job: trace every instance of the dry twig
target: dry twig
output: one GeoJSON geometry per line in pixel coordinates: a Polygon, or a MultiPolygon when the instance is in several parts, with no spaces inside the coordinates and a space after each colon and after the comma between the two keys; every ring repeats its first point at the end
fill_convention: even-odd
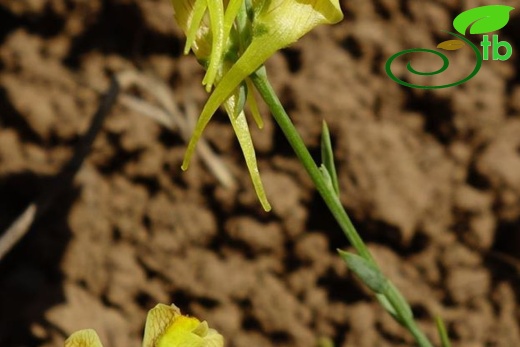
{"type": "MultiPolygon", "coordinates": [[[[136,71],[126,71],[116,76],[123,90],[136,86],[146,91],[156,99],[160,106],[154,106],[148,102],[125,93],[121,95],[120,102],[127,107],[131,109],[155,120],[170,130],[178,130],[184,141],[188,141],[192,132],[197,114],[194,103],[187,99],[185,103],[187,113],[183,114],[175,103],[171,91],[165,84],[158,80],[153,79],[136,71]]],[[[223,186],[233,190],[236,186],[235,180],[227,167],[213,151],[205,140],[201,139],[198,144],[197,151],[203,161],[223,186]]]]}

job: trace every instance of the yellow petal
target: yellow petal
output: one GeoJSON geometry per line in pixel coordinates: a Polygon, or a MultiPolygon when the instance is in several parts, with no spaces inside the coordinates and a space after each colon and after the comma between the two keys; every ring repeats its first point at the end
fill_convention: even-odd
{"type": "Polygon", "coordinates": [[[162,304],[159,304],[149,311],[147,316],[142,347],[156,347],[156,343],[164,333],[177,317],[181,316],[180,310],[173,304],[170,306],[162,304]]]}
{"type": "Polygon", "coordinates": [[[258,1],[260,9],[255,19],[254,28],[254,35],[262,36],[266,35],[277,42],[273,45],[279,46],[277,50],[294,42],[318,25],[323,24],[333,24],[338,22],[344,18],[339,4],[339,0],[300,0],[296,1],[284,0],[274,0],[268,1],[262,0],[258,1]]]}
{"type": "Polygon", "coordinates": [[[181,314],[180,310],[174,305],[168,306],[163,304],[159,304],[150,310],[147,317],[143,341],[143,347],[223,347],[223,337],[214,330],[209,328],[207,322],[200,322],[196,317],[189,317],[181,314]]]}
{"type": "Polygon", "coordinates": [[[211,95],[202,111],[187,149],[182,168],[186,170],[196,145],[206,126],[219,106],[225,102],[235,90],[241,82],[254,72],[272,55],[278,50],[287,46],[300,38],[317,25],[324,24],[331,24],[339,22],[343,17],[339,4],[339,0],[270,0],[258,0],[252,4],[257,12],[253,24],[253,37],[251,43],[239,59],[223,77],[211,95]]]}
{"type": "Polygon", "coordinates": [[[219,334],[216,330],[210,328],[207,334],[204,338],[204,347],[223,347],[224,345],[224,340],[223,336],[219,334]]]}
{"type": "Polygon", "coordinates": [[[76,332],[71,335],[65,342],[64,346],[67,347],[103,347],[103,346],[96,332],[92,329],[85,329],[76,332]]]}
{"type": "Polygon", "coordinates": [[[202,337],[206,336],[208,334],[209,328],[208,323],[205,321],[201,322],[199,322],[198,326],[197,326],[191,331],[195,334],[202,337]]]}
{"type": "Polygon", "coordinates": [[[202,337],[192,332],[200,325],[200,321],[196,318],[184,316],[178,316],[166,330],[157,342],[156,347],[204,347],[204,342],[202,337]]]}

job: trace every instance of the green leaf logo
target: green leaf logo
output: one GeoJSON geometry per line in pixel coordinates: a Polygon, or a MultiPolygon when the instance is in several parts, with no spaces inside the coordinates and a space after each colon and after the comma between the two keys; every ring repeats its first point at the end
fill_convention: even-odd
{"type": "Polygon", "coordinates": [[[489,5],[485,6],[477,7],[463,12],[456,17],[453,22],[454,28],[461,34],[465,35],[467,28],[471,25],[470,34],[483,34],[499,30],[507,24],[509,20],[509,12],[513,10],[514,7],[503,5],[489,5]]]}

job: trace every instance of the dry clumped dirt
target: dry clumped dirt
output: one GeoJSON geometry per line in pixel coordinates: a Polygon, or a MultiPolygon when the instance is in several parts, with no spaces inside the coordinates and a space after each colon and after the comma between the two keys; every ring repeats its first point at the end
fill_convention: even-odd
{"type": "MultiPolygon", "coordinates": [[[[180,135],[118,103],[106,120],[87,159],[73,182],[0,265],[0,346],[61,346],[67,335],[80,328],[95,327],[106,347],[139,346],[147,311],[157,303],[174,303],[187,313],[206,320],[226,337],[227,346],[314,346],[320,336],[330,337],[338,347],[414,346],[412,339],[377,305],[371,293],[350,274],[334,250],[349,246],[271,118],[266,113],[264,130],[252,129],[261,172],[273,212],[263,212],[256,198],[232,131],[223,114],[217,114],[204,136],[237,181],[236,189],[224,188],[197,155],[188,172],[179,171],[185,147],[180,135]]],[[[494,3],[486,1],[353,0],[341,2],[347,18],[336,26],[318,28],[285,51],[278,53],[266,64],[273,83],[308,146],[318,159],[321,121],[326,119],[331,129],[344,205],[383,269],[408,298],[423,329],[438,343],[432,317],[444,316],[455,347],[519,346],[520,206],[520,82],[519,76],[520,16],[515,10],[509,23],[499,34],[513,45],[514,55],[508,62],[486,62],[477,76],[462,86],[436,91],[409,89],[392,82],[384,72],[384,63],[391,54],[413,47],[433,47],[444,38],[441,30],[450,30],[453,17],[467,8],[494,3]]],[[[184,39],[172,20],[172,10],[167,0],[18,0],[0,0],[0,230],[4,230],[31,200],[35,199],[72,155],[75,143],[87,127],[112,74],[127,70],[140,71],[168,83],[173,97],[184,112],[190,99],[200,110],[207,96],[200,85],[202,71],[192,56],[181,56],[184,39]]],[[[453,60],[455,71],[470,71],[472,62],[470,55],[463,52],[453,60]]]]}

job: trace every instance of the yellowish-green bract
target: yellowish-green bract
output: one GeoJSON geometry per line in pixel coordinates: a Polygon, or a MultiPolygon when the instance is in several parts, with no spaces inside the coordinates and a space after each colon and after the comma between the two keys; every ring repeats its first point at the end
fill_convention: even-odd
{"type": "Polygon", "coordinates": [[[263,127],[258,111],[249,76],[262,66],[266,60],[278,50],[290,45],[319,24],[333,24],[339,22],[343,17],[338,0],[172,0],[176,21],[186,34],[187,38],[185,54],[191,49],[199,60],[207,70],[203,82],[208,92],[217,85],[202,111],[187,149],[182,168],[187,169],[197,143],[210,119],[218,108],[223,105],[229,117],[240,144],[257,194],[266,212],[270,209],[259,174],[253,145],[243,110],[244,104],[248,105],[258,126],[263,127]],[[238,25],[236,19],[240,11],[246,11],[246,2],[250,5],[245,25],[238,25]],[[240,98],[245,93],[246,97],[240,98]]]}
{"type": "MultiPolygon", "coordinates": [[[[147,317],[142,347],[224,347],[224,341],[223,336],[219,334],[216,330],[209,328],[206,321],[200,322],[196,317],[189,317],[181,314],[180,310],[174,305],[168,306],[160,303],[150,310],[147,317]]],[[[103,346],[96,332],[90,328],[73,333],[65,342],[65,347],[103,347],[103,346]]]]}

